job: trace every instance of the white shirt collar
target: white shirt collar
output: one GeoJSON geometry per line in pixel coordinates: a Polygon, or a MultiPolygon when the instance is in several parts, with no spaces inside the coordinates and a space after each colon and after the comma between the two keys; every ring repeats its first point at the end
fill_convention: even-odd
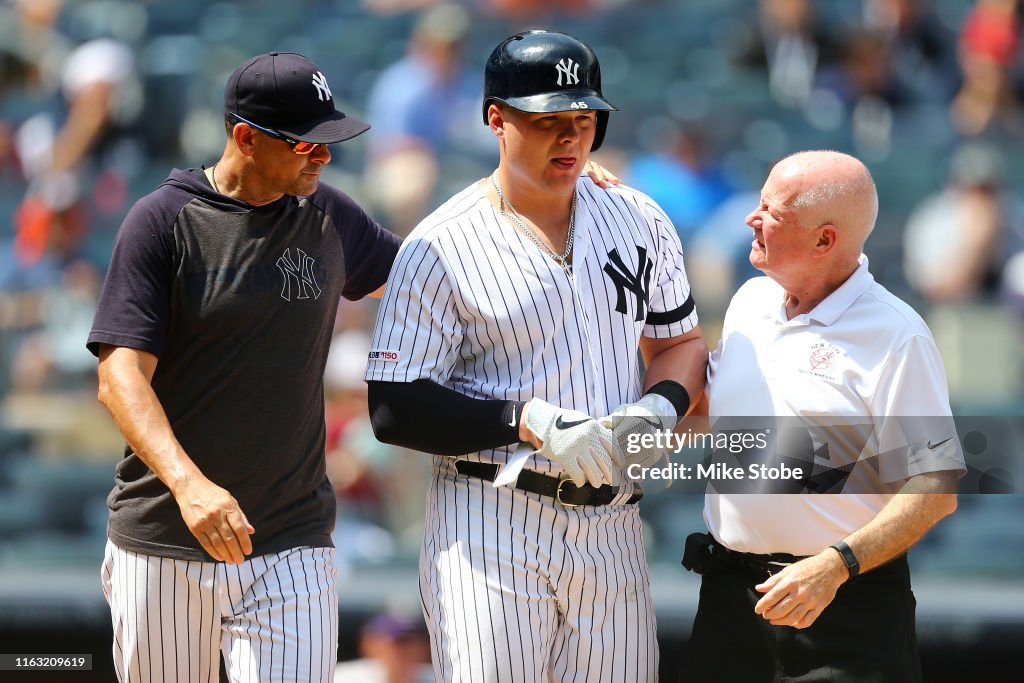
{"type": "Polygon", "coordinates": [[[862,253],[859,257],[857,268],[844,283],[816,306],[807,316],[825,326],[832,325],[875,281],[869,270],[868,257],[862,253]]]}
{"type": "Polygon", "coordinates": [[[875,281],[869,270],[869,263],[866,254],[860,254],[858,261],[858,267],[839,287],[824,299],[808,313],[796,316],[788,321],[785,306],[785,291],[778,287],[783,299],[776,312],[766,311],[766,317],[777,318],[781,323],[794,322],[801,323],[812,319],[822,325],[831,326],[875,281]]]}

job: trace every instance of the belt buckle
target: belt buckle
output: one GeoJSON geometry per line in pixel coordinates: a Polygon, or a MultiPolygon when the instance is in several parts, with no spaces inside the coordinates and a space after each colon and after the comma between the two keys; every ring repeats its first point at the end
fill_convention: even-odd
{"type": "Polygon", "coordinates": [[[776,573],[781,571],[793,563],[788,562],[774,561],[770,560],[765,562],[765,570],[770,578],[772,576],[776,573]],[[779,568],[773,571],[771,567],[774,566],[779,568]]]}
{"type": "Polygon", "coordinates": [[[563,487],[567,482],[572,484],[572,480],[568,478],[564,478],[559,481],[556,491],[555,500],[565,508],[573,508],[580,507],[583,505],[570,503],[563,500],[562,495],[563,487]]]}

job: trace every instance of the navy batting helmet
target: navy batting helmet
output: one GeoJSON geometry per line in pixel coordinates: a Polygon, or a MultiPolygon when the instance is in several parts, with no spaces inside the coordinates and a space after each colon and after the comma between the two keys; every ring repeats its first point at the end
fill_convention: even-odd
{"type": "Polygon", "coordinates": [[[487,110],[492,101],[499,101],[521,111],[531,113],[557,112],[575,110],[597,110],[595,138],[591,150],[596,151],[603,141],[608,121],[608,112],[617,109],[604,99],[601,90],[600,66],[595,54],[587,45],[567,34],[542,30],[533,30],[514,35],[501,42],[492,52],[485,67],[483,118],[487,124],[487,110]]]}

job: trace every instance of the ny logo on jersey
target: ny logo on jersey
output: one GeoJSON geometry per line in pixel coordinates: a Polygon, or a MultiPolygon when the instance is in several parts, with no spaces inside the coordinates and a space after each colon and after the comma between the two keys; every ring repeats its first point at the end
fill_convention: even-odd
{"type": "Polygon", "coordinates": [[[284,280],[281,292],[281,297],[288,301],[292,300],[292,285],[294,281],[297,292],[296,298],[300,300],[309,299],[311,294],[314,300],[321,295],[322,291],[317,283],[313,269],[315,265],[315,260],[300,249],[296,249],[298,264],[292,259],[290,249],[286,249],[283,255],[277,260],[276,264],[280,271],[284,280]]]}
{"type": "Polygon", "coordinates": [[[560,60],[556,65],[557,75],[557,86],[563,86],[562,77],[565,76],[565,85],[579,84],[578,73],[579,64],[574,62],[571,58],[565,58],[560,60]]]}
{"type": "Polygon", "coordinates": [[[327,83],[325,76],[319,71],[313,74],[312,83],[316,89],[320,101],[330,100],[332,97],[332,93],[327,83]]]}
{"type": "Polygon", "coordinates": [[[636,309],[635,322],[646,320],[646,307],[649,300],[649,286],[653,262],[647,255],[647,250],[637,244],[638,268],[636,273],[632,273],[622,259],[616,249],[612,249],[608,254],[608,260],[603,269],[615,285],[617,289],[617,294],[615,310],[622,314],[627,314],[626,292],[631,292],[636,298],[636,309]]]}

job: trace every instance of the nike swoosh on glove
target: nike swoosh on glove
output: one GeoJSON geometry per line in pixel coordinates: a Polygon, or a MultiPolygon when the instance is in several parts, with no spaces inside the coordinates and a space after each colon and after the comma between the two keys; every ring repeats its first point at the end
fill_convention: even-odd
{"type": "Polygon", "coordinates": [[[651,467],[666,455],[666,449],[653,446],[646,448],[641,445],[643,435],[673,429],[677,421],[676,409],[668,399],[655,392],[644,396],[638,402],[620,405],[610,414],[597,420],[603,425],[611,429],[628,465],[638,464],[642,467],[651,467]]]}
{"type": "Polygon", "coordinates": [[[527,405],[525,417],[526,425],[542,443],[539,453],[562,467],[565,474],[579,487],[588,482],[596,488],[604,484],[617,485],[623,463],[612,432],[592,417],[579,411],[563,409],[540,399],[534,398],[527,405]]]}

